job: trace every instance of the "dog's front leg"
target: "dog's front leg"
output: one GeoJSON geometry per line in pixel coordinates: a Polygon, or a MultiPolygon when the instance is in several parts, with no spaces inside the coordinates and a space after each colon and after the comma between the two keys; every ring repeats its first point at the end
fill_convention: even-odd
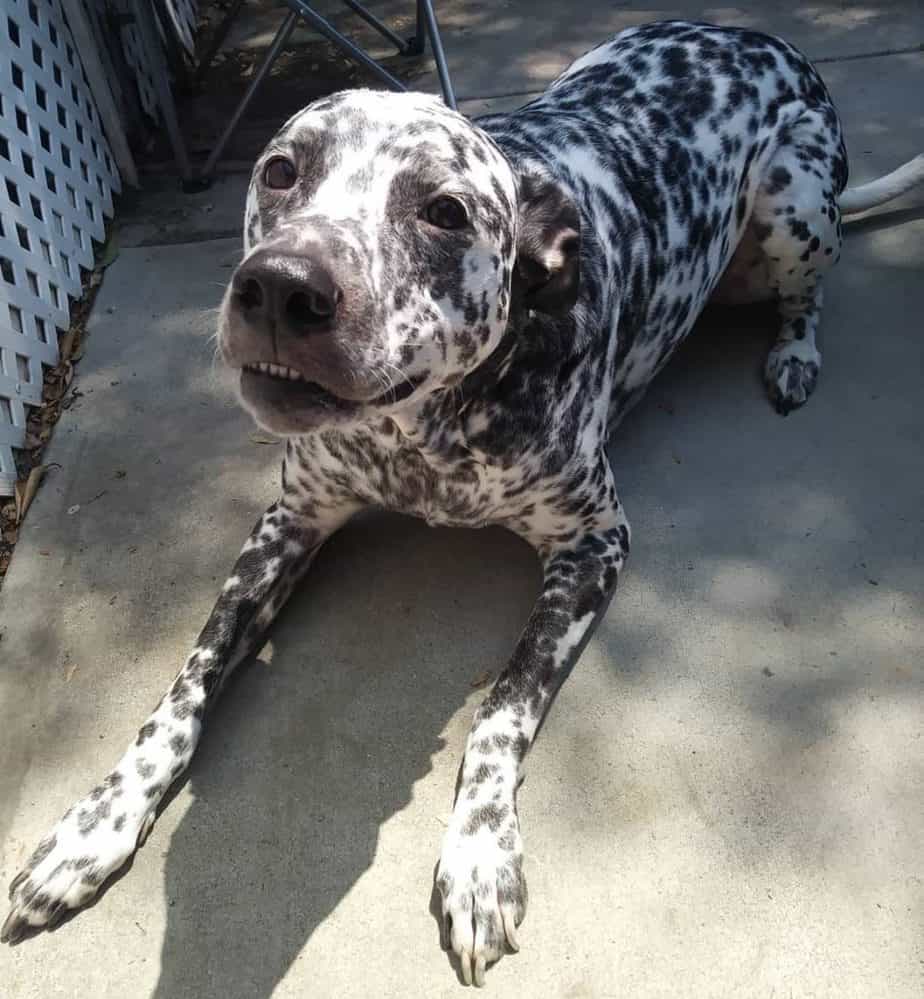
{"type": "Polygon", "coordinates": [[[158,805],[167,790],[188,765],[200,737],[203,718],[233,668],[252,650],[323,542],[354,510],[346,504],[320,511],[315,503],[300,509],[285,500],[269,508],[252,531],[191,654],[170,687],[113,770],[92,792],[73,806],[42,841],[10,886],[11,910],[0,932],[0,939],[14,942],[30,928],[53,924],[68,910],[89,902],[107,877],[127,861],[152,827],[158,805]]]}
{"type": "Polygon", "coordinates": [[[533,742],[553,698],[571,670],[609,602],[629,547],[629,527],[618,505],[601,516],[597,527],[568,544],[542,545],[544,585],[510,661],[475,716],[460,773],[454,809],[444,841],[437,878],[443,908],[444,939],[460,958],[465,983],[483,984],[485,965],[502,956],[504,940],[517,950],[516,929],[525,912],[527,893],[522,867],[522,847],[516,805],[520,766],[533,742]]]}

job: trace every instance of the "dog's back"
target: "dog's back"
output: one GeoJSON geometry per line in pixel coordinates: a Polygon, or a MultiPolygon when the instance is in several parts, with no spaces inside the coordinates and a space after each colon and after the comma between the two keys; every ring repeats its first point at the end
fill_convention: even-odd
{"type": "Polygon", "coordinates": [[[830,196],[835,199],[846,183],[847,165],[839,121],[823,82],[808,60],[787,42],[758,32],[671,20],[625,31],[576,60],[540,97],[511,113],[478,120],[515,162],[533,164],[553,175],[571,192],[583,214],[585,231],[580,328],[585,336],[600,338],[598,353],[609,358],[613,422],[633,403],[691,328],[730,262],[747,228],[761,184],[808,110],[813,115],[814,145],[803,143],[798,154],[829,178],[830,196]]]}

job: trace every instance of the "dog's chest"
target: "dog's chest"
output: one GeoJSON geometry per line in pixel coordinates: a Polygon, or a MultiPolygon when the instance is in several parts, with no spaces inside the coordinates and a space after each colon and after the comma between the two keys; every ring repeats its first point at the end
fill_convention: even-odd
{"type": "Polygon", "coordinates": [[[507,468],[485,460],[483,455],[471,453],[459,429],[442,428],[438,442],[429,441],[421,429],[406,427],[404,432],[389,421],[385,428],[362,428],[349,433],[325,433],[313,443],[301,442],[297,446],[301,461],[315,473],[320,468],[330,479],[344,484],[364,502],[421,518],[431,525],[473,527],[508,521],[525,506],[524,473],[521,468],[507,468]]]}

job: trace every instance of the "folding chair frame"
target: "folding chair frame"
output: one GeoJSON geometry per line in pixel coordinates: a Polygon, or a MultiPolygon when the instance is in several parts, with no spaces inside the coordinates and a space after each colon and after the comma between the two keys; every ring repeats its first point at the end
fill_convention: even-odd
{"type": "MultiPolygon", "coordinates": [[[[165,114],[175,157],[183,175],[183,190],[196,191],[209,187],[218,163],[227,145],[300,18],[357,62],[365,67],[394,91],[407,91],[407,87],[366,52],[337,30],[305,0],[285,0],[289,10],[247,89],[198,175],[193,176],[182,138],[175,124],[176,115],[169,112],[165,114]]],[[[423,53],[429,38],[444,98],[448,106],[455,109],[457,105],[450,78],[432,0],[416,0],[416,33],[409,39],[403,40],[356,0],[341,0],[344,4],[395,46],[401,56],[417,56],[423,53]]],[[[216,32],[215,37],[196,70],[196,79],[201,80],[224,41],[233,22],[243,8],[244,0],[235,0],[216,32]]]]}

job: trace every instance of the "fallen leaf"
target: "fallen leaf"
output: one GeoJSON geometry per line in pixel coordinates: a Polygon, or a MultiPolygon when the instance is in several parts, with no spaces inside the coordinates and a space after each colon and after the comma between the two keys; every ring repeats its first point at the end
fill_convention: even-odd
{"type": "Polygon", "coordinates": [[[256,444],[271,445],[276,445],[282,442],[278,439],[267,435],[256,432],[252,432],[248,435],[251,442],[256,444]]]}
{"type": "Polygon", "coordinates": [[[117,230],[113,229],[110,234],[100,253],[98,261],[98,272],[105,269],[113,263],[119,255],[119,245],[117,235],[117,230]]]}
{"type": "Polygon", "coordinates": [[[40,556],[47,557],[51,555],[50,551],[46,549],[40,549],[38,553],[39,553],[40,556]]]}
{"type": "Polygon", "coordinates": [[[65,682],[70,682],[73,677],[79,668],[77,664],[71,664],[67,669],[65,676],[65,682]]]}
{"type": "Polygon", "coordinates": [[[74,349],[77,333],[76,329],[70,328],[61,338],[59,342],[59,355],[64,360],[69,360],[74,349]]]}
{"type": "Polygon", "coordinates": [[[492,675],[490,671],[485,670],[476,675],[470,682],[470,685],[474,690],[485,686],[491,681],[492,675]]]}
{"type": "Polygon", "coordinates": [[[47,466],[39,465],[31,470],[25,482],[20,481],[16,483],[15,490],[16,514],[16,524],[21,523],[38,489],[47,466]]]}

